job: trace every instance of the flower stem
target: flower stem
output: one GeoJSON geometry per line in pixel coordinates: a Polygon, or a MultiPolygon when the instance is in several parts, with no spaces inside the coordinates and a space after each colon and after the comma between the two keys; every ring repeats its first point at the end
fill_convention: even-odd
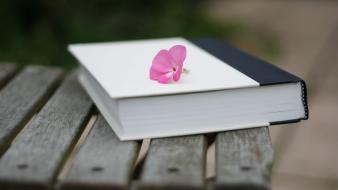
{"type": "Polygon", "coordinates": [[[183,69],[182,73],[187,74],[191,73],[190,72],[188,69],[184,68],[183,69]]]}

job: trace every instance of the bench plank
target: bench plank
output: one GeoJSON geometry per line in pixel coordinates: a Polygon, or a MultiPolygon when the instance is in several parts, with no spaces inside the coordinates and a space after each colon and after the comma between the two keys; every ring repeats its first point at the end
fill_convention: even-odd
{"type": "Polygon", "coordinates": [[[114,133],[109,125],[103,117],[99,114],[98,118],[84,143],[80,149],[73,162],[73,164],[69,172],[61,183],[61,189],[128,189],[129,180],[131,176],[131,174],[137,154],[138,149],[138,145],[136,141],[129,141],[121,142],[114,133]]]}
{"type": "Polygon", "coordinates": [[[146,157],[139,184],[138,184],[141,189],[200,189],[204,187],[205,167],[205,162],[206,140],[205,136],[201,135],[194,136],[190,136],[156,139],[152,140],[147,157],[146,157]]]}
{"type": "Polygon", "coordinates": [[[1,63],[0,66],[0,89],[14,76],[18,69],[18,67],[14,64],[1,63]]]}
{"type": "MultiPolygon", "coordinates": [[[[33,189],[47,189],[54,181],[60,166],[64,160],[64,157],[70,150],[79,136],[90,116],[93,105],[89,98],[79,84],[75,73],[66,80],[41,110],[31,123],[23,129],[11,146],[0,160],[0,185],[1,189],[12,189],[16,188],[33,189]]],[[[35,71],[31,69],[27,69],[26,72],[35,71]]],[[[42,71],[40,74],[45,75],[42,71]]],[[[29,76],[34,78],[35,76],[29,76]]]]}
{"type": "Polygon", "coordinates": [[[62,77],[62,73],[61,70],[54,68],[50,68],[39,66],[32,66],[26,68],[4,87],[0,92],[0,154],[4,151],[11,141],[26,123],[35,113],[47,99],[57,86],[62,77]]]}
{"type": "Polygon", "coordinates": [[[216,187],[219,189],[233,188],[234,189],[238,188],[243,189],[270,189],[270,177],[273,158],[273,150],[271,144],[268,128],[266,127],[261,127],[259,128],[255,128],[219,133],[216,138],[216,187]]]}

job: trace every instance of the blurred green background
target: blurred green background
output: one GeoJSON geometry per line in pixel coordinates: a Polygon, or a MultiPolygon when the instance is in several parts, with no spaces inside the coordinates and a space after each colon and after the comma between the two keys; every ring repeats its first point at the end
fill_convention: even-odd
{"type": "Polygon", "coordinates": [[[0,2],[0,21],[1,25],[0,34],[0,61],[14,62],[20,64],[39,64],[60,66],[69,69],[76,66],[76,62],[67,51],[67,44],[74,43],[109,41],[178,36],[189,37],[218,37],[259,55],[272,58],[280,55],[281,47],[273,34],[256,32],[247,25],[244,21],[233,19],[219,21],[208,17],[204,10],[207,1],[199,0],[192,0],[182,1],[178,0],[168,1],[144,0],[135,1],[131,0],[118,1],[112,0],[81,1],[77,0],[68,1],[64,0],[53,1],[37,0],[9,0],[0,2]]]}

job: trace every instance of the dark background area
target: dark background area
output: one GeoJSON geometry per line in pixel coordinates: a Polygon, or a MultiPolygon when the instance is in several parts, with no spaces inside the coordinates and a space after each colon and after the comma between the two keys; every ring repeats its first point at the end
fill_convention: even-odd
{"type": "Polygon", "coordinates": [[[234,19],[218,21],[210,18],[205,14],[204,8],[207,1],[197,0],[182,1],[178,0],[169,1],[143,0],[138,1],[130,0],[119,1],[113,0],[105,0],[85,1],[75,0],[70,1],[62,0],[55,1],[35,0],[12,0],[0,2],[0,21],[1,25],[0,36],[0,61],[15,62],[19,64],[39,64],[60,66],[68,69],[76,66],[75,61],[67,51],[67,44],[76,43],[110,41],[179,36],[192,38],[210,36],[223,39],[232,43],[249,47],[260,54],[272,57],[277,56],[280,50],[276,39],[269,35],[255,32],[243,21],[234,19]],[[243,45],[243,39],[250,39],[243,45]]]}

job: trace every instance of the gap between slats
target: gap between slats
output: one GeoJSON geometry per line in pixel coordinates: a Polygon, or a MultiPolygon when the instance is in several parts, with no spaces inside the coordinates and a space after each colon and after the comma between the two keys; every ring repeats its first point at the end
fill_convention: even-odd
{"type": "Polygon", "coordinates": [[[206,180],[214,180],[214,179],[216,176],[216,153],[215,142],[215,138],[212,143],[207,147],[206,156],[206,164],[205,175],[206,180]]]}
{"type": "MultiPolygon", "coordinates": [[[[44,104],[48,101],[48,97],[44,102],[45,103],[41,103],[41,104],[37,109],[35,113],[25,121],[24,120],[22,126],[18,131],[13,137],[13,138],[7,141],[6,144],[2,145],[2,148],[0,145],[0,159],[4,153],[10,148],[11,144],[15,142],[15,141],[20,135],[25,127],[29,126],[30,124],[34,119],[42,108],[44,104]]],[[[51,94],[49,97],[50,97],[53,95],[51,94]]],[[[57,88],[54,90],[55,91],[57,88]]]]}
{"type": "MultiPolygon", "coordinates": [[[[59,188],[59,183],[57,182],[62,182],[72,166],[73,161],[81,146],[85,141],[92,128],[93,127],[96,120],[97,115],[93,115],[95,116],[92,116],[81,135],[79,139],[76,143],[74,147],[70,152],[67,157],[67,160],[62,164],[62,168],[58,174],[57,177],[56,183],[54,183],[56,188],[59,188]]],[[[144,160],[148,154],[149,149],[150,145],[151,139],[145,139],[140,143],[139,144],[139,149],[138,153],[137,158],[134,163],[131,177],[130,182],[130,188],[132,188],[133,184],[138,182],[140,178],[140,174],[143,168],[144,162],[144,160]]],[[[215,158],[214,153],[216,152],[212,149],[215,147],[211,145],[215,143],[214,142],[214,137],[213,135],[211,142],[210,140],[211,146],[211,151],[209,151],[212,160],[215,158]]],[[[214,168],[210,175],[209,173],[209,178],[214,176],[214,168]]],[[[212,166],[207,166],[205,165],[206,168],[214,167],[214,162],[212,161],[212,166]]],[[[206,151],[205,154],[206,156],[206,151]]]]}
{"type": "MultiPolygon", "coordinates": [[[[206,135],[207,141],[207,151],[205,151],[205,178],[206,184],[205,188],[209,187],[213,187],[216,174],[216,164],[215,135],[217,134],[206,135]]],[[[62,168],[59,172],[57,176],[56,181],[60,181],[64,178],[71,167],[74,158],[83,143],[90,132],[97,118],[97,115],[92,115],[83,131],[74,146],[72,150],[67,155],[66,161],[62,164],[62,168]]],[[[130,182],[131,189],[133,186],[137,187],[137,183],[140,178],[140,174],[143,168],[144,160],[148,154],[149,149],[150,145],[151,139],[144,139],[140,145],[139,151],[135,162],[133,168],[134,168],[132,174],[130,182]]]]}
{"type": "Polygon", "coordinates": [[[56,188],[57,190],[58,186],[58,181],[60,181],[66,175],[70,168],[73,160],[76,154],[79,150],[81,146],[90,132],[97,118],[97,114],[93,107],[89,112],[89,116],[90,115],[83,124],[82,128],[74,138],[72,143],[66,152],[54,175],[54,179],[51,183],[51,186],[56,188]]]}
{"type": "MultiPolygon", "coordinates": [[[[64,180],[71,168],[74,161],[76,155],[79,151],[81,147],[84,143],[89,134],[93,127],[96,121],[98,116],[97,113],[94,113],[89,120],[85,127],[80,136],[73,147],[65,157],[65,161],[61,164],[60,169],[57,175],[56,174],[56,179],[53,183],[54,188],[59,189],[62,181],[64,180]]],[[[130,179],[130,183],[134,182],[132,181],[138,180],[140,171],[142,170],[143,163],[148,151],[150,145],[151,139],[145,139],[138,142],[139,146],[136,160],[132,168],[133,168],[131,174],[130,179]]]]}
{"type": "Polygon", "coordinates": [[[36,113],[33,115],[32,116],[27,122],[28,123],[24,124],[22,128],[15,137],[14,137],[12,141],[10,141],[10,144],[14,143],[18,137],[19,137],[22,132],[22,129],[26,128],[25,127],[30,125],[37,115],[39,111],[38,109],[37,113],[36,113]]]}
{"type": "Polygon", "coordinates": [[[90,118],[88,122],[82,132],[78,139],[75,143],[73,147],[65,157],[63,164],[61,164],[59,171],[56,175],[56,179],[54,183],[55,184],[57,185],[59,181],[63,181],[62,180],[67,174],[72,165],[75,155],[77,154],[82,144],[83,144],[91,130],[94,125],[94,124],[97,119],[97,114],[93,114],[90,118]]]}
{"type": "MultiPolygon", "coordinates": [[[[216,174],[216,157],[215,144],[216,134],[209,134],[205,136],[207,140],[207,146],[204,157],[205,157],[205,161],[204,165],[205,169],[205,177],[206,185],[208,184],[212,186],[214,182],[216,174]]],[[[144,139],[142,142],[140,150],[134,166],[134,175],[132,180],[131,189],[137,189],[139,180],[140,180],[145,158],[147,157],[149,151],[151,140],[152,139],[144,139]]]]}
{"type": "MultiPolygon", "coordinates": [[[[26,126],[30,125],[30,124],[34,119],[36,117],[37,113],[36,113],[30,117],[26,123],[22,125],[22,127],[19,131],[13,138],[12,140],[8,140],[7,143],[8,144],[6,144],[1,147],[0,148],[0,159],[1,157],[6,151],[7,150],[8,150],[13,142],[15,142],[15,141],[22,131],[22,128],[23,130],[26,126]]],[[[39,111],[41,108],[38,110],[39,111]]]]}
{"type": "MultiPolygon", "coordinates": [[[[213,181],[216,176],[216,153],[215,140],[216,134],[213,133],[211,134],[206,135],[207,141],[207,150],[205,153],[205,180],[209,181],[213,181]]],[[[138,170],[141,170],[143,163],[143,162],[147,155],[149,150],[151,139],[143,139],[142,143],[138,157],[136,161],[135,166],[137,168],[141,168],[138,170]]],[[[138,175],[133,179],[138,181],[139,177],[139,176],[138,175]]]]}
{"type": "MultiPolygon", "coordinates": [[[[216,175],[216,149],[215,145],[216,137],[215,139],[216,134],[206,135],[207,141],[207,151],[205,151],[205,179],[206,183],[205,184],[205,188],[209,188],[214,186],[215,179],[216,175]]],[[[67,174],[72,165],[73,160],[75,156],[84,142],[86,138],[90,132],[97,118],[97,115],[93,115],[88,122],[81,135],[75,144],[74,147],[67,156],[67,160],[63,163],[62,168],[57,176],[57,181],[61,181],[67,174]]],[[[133,167],[130,183],[130,188],[137,188],[137,184],[139,181],[141,176],[140,175],[143,168],[144,163],[144,159],[147,157],[150,145],[151,139],[144,139],[140,145],[139,151],[133,167]]],[[[58,188],[58,186],[55,187],[58,188]]]]}
{"type": "MultiPolygon", "coordinates": [[[[93,110],[92,103],[88,101],[88,97],[81,95],[81,94],[85,94],[78,91],[76,82],[74,81],[76,76],[73,75],[67,79],[54,95],[43,108],[36,117],[31,124],[22,130],[22,134],[9,150],[2,157],[1,161],[3,172],[0,172],[2,176],[1,180],[3,187],[18,187],[21,185],[27,185],[31,187],[50,188],[50,186],[54,180],[61,164],[67,153],[73,146],[74,142],[76,142],[83,130],[91,115],[93,110]],[[36,145],[40,146],[40,150],[36,151],[37,154],[41,153],[42,157],[45,151],[59,151],[59,148],[64,148],[63,155],[58,157],[53,164],[45,167],[40,167],[41,171],[34,169],[41,162],[35,159],[41,159],[46,163],[49,159],[44,160],[39,156],[34,157],[30,156],[30,149],[36,145]],[[57,144],[59,147],[53,149],[53,145],[46,134],[41,132],[48,132],[58,134],[57,131],[53,131],[55,128],[48,118],[53,119],[58,122],[64,122],[62,123],[57,123],[62,127],[68,127],[66,128],[59,128],[65,132],[70,132],[70,135],[64,134],[70,140],[65,144],[64,142],[57,144]],[[68,110],[74,106],[68,106],[69,104],[65,103],[65,106],[58,107],[60,102],[64,103],[65,102],[72,103],[72,99],[67,99],[66,95],[75,96],[80,93],[79,99],[74,100],[74,105],[77,110],[68,110]],[[56,110],[62,110],[64,107],[66,112],[75,111],[72,117],[73,120],[67,120],[70,118],[65,113],[61,114],[57,118],[52,114],[56,110]],[[25,173],[14,170],[9,173],[3,171],[20,166],[17,163],[21,164],[23,162],[26,166],[22,171],[27,171],[25,173]],[[31,158],[27,161],[32,161],[34,167],[27,167],[26,161],[27,157],[31,158]],[[47,148],[43,150],[44,144],[40,141],[46,141],[48,146],[52,149],[47,148]],[[76,129],[68,130],[69,126],[72,127],[73,125],[77,126],[77,133],[76,129]],[[34,132],[36,135],[45,135],[35,140],[34,132]],[[29,175],[28,171],[32,171],[33,175],[29,175]],[[47,125],[49,130],[46,130],[47,125]],[[15,182],[20,181],[20,184],[15,182]],[[83,107],[81,111],[80,106],[83,107]],[[15,156],[19,154],[21,156],[15,156]],[[36,175],[37,173],[41,175],[36,175]]],[[[54,140],[57,140],[54,135],[54,140]]]]}
{"type": "MultiPolygon", "coordinates": [[[[62,83],[64,79],[65,74],[61,74],[61,77],[56,81],[54,83],[50,88],[48,92],[42,97],[36,105],[35,109],[32,111],[35,112],[29,115],[20,122],[22,122],[21,127],[18,128],[16,134],[14,134],[12,138],[7,140],[6,144],[0,145],[0,159],[4,153],[9,149],[11,145],[17,138],[25,127],[29,125],[40,111],[43,107],[53,95],[60,86],[62,83]]],[[[15,68],[17,69],[15,71],[8,81],[0,87],[0,92],[2,89],[2,87],[4,87],[13,80],[16,76],[20,74],[24,69],[15,68]]]]}
{"type": "Polygon", "coordinates": [[[144,161],[148,153],[151,141],[151,139],[149,138],[145,139],[144,139],[140,142],[139,143],[139,151],[135,162],[133,168],[131,179],[131,181],[137,181],[140,177],[141,172],[143,168],[144,161]]]}
{"type": "Polygon", "coordinates": [[[112,189],[116,188],[121,189],[127,189],[130,185],[130,181],[133,176],[133,171],[138,152],[139,152],[139,146],[137,142],[130,141],[122,142],[117,137],[104,119],[102,115],[99,114],[86,139],[82,144],[80,149],[76,152],[75,156],[71,159],[71,166],[62,179],[60,179],[57,185],[60,189],[81,189],[85,188],[90,189],[96,189],[101,188],[108,189],[112,189]]]}

